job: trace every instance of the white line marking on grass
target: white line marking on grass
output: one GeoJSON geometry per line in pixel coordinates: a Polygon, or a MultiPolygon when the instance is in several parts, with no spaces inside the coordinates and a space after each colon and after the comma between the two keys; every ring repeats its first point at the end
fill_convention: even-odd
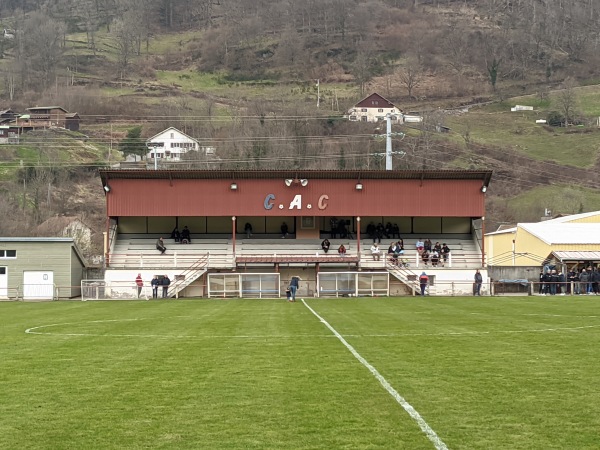
{"type": "MultiPolygon", "coordinates": [[[[284,336],[286,335],[207,335],[203,336],[197,335],[139,334],[110,334],[88,333],[66,333],[46,331],[40,331],[51,327],[71,325],[80,325],[81,323],[74,322],[70,323],[62,323],[43,325],[29,328],[25,330],[25,334],[73,337],[110,337],[118,338],[122,337],[131,338],[187,339],[274,339],[296,339],[299,337],[324,338],[330,339],[334,337],[328,334],[319,335],[307,334],[299,334],[284,336]]],[[[86,322],[87,323],[117,322],[124,321],[148,320],[150,319],[126,319],[98,320],[86,322]]]]}
{"type": "MultiPolygon", "coordinates": [[[[29,328],[25,330],[25,334],[77,337],[99,337],[152,338],[167,339],[171,338],[182,339],[287,339],[303,337],[310,338],[331,338],[336,337],[331,335],[299,334],[287,336],[283,335],[206,335],[202,336],[196,335],[128,334],[71,333],[63,333],[40,330],[52,327],[71,325],[80,325],[84,323],[127,322],[147,320],[152,320],[157,318],[132,318],[130,319],[110,319],[81,322],[62,323],[43,325],[29,328]]],[[[518,334],[568,331],[576,331],[600,327],[600,324],[574,327],[565,327],[517,330],[468,331],[456,332],[418,333],[361,334],[345,334],[346,337],[365,338],[421,337],[460,337],[464,337],[499,334],[518,334]]],[[[569,317],[592,318],[599,316],[565,316],[569,317]]],[[[173,316],[177,318],[190,318],[190,316],[173,316]]],[[[209,317],[212,315],[204,315],[200,317],[209,317]]]]}
{"type": "Polygon", "coordinates": [[[302,299],[302,303],[332,332],[353,355],[356,359],[370,371],[385,389],[403,408],[410,416],[414,420],[415,420],[421,429],[438,450],[445,450],[449,449],[446,445],[436,433],[427,423],[424,419],[390,384],[377,370],[376,368],[367,361],[326,321],[302,299]]]}
{"type": "Polygon", "coordinates": [[[449,336],[451,337],[487,335],[500,334],[512,334],[535,333],[547,332],[568,331],[576,331],[584,329],[596,328],[600,327],[600,325],[590,325],[588,326],[571,327],[551,328],[520,330],[504,330],[482,331],[449,332],[431,333],[404,333],[382,334],[359,334],[361,335],[346,334],[347,337],[422,337],[427,336],[431,337],[442,336],[449,336]]]}

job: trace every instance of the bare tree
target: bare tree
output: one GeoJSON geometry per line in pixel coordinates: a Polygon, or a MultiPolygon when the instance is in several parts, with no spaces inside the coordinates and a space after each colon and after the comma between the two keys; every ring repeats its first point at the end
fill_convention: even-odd
{"type": "Polygon", "coordinates": [[[32,82],[45,88],[54,82],[55,72],[62,61],[62,57],[63,51],[62,44],[64,32],[64,25],[40,12],[34,12],[25,19],[23,26],[23,32],[18,34],[19,55],[27,69],[29,78],[32,82]]]}
{"type": "Polygon", "coordinates": [[[567,78],[561,86],[561,88],[554,97],[553,101],[557,106],[564,119],[564,125],[566,126],[572,122],[577,108],[578,100],[575,89],[576,85],[575,81],[571,78],[567,78]]]}
{"type": "Polygon", "coordinates": [[[119,68],[123,71],[127,68],[134,53],[136,48],[136,34],[134,29],[130,25],[130,20],[133,20],[135,14],[127,13],[123,18],[116,21],[113,26],[112,32],[119,52],[118,56],[119,68]]]}
{"type": "Polygon", "coordinates": [[[412,98],[414,89],[420,85],[424,78],[424,74],[423,70],[421,66],[417,61],[413,60],[409,60],[404,66],[398,70],[398,77],[403,86],[406,88],[408,96],[412,98]]]}
{"type": "Polygon", "coordinates": [[[360,44],[357,53],[356,57],[352,65],[351,70],[359,87],[361,96],[365,95],[365,88],[367,83],[371,80],[374,75],[374,71],[375,63],[373,53],[367,44],[360,44]]]}

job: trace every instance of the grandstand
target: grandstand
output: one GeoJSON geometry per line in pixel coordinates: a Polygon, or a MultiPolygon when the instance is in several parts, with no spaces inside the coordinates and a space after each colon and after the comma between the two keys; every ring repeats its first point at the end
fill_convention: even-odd
{"type": "MultiPolygon", "coordinates": [[[[471,293],[474,269],[481,269],[486,280],[481,236],[483,204],[481,186],[489,182],[490,172],[454,171],[450,172],[398,172],[360,173],[362,190],[358,191],[346,182],[360,176],[355,172],[329,174],[324,172],[296,174],[266,172],[232,173],[165,171],[110,171],[101,172],[107,198],[107,228],[105,272],[106,295],[118,298],[133,296],[132,282],[140,272],[147,284],[154,275],[170,275],[169,297],[281,297],[292,275],[299,275],[302,280],[299,296],[342,296],[413,295],[420,290],[416,279],[423,270],[430,276],[429,295],[461,295],[471,293]],[[403,267],[392,264],[385,256],[375,262],[370,253],[371,239],[365,235],[366,223],[389,221],[400,224],[405,250],[403,267]],[[438,267],[426,266],[419,259],[414,245],[420,237],[447,243],[451,250],[447,263],[438,267]],[[410,209],[405,205],[401,208],[406,215],[395,215],[387,202],[382,202],[367,194],[370,189],[379,198],[376,188],[388,190],[392,186],[416,197],[410,209]],[[182,183],[187,192],[194,189],[194,202],[163,202],[165,183],[171,194],[178,198],[177,186],[182,183]],[[186,224],[192,229],[191,244],[180,244],[169,238],[172,227],[186,224]],[[343,238],[330,236],[329,221],[334,216],[348,224],[348,235],[343,238]],[[302,191],[302,184],[288,186],[286,182],[298,177],[319,184],[318,189],[302,191]],[[164,255],[156,250],[156,240],[163,236],[167,249],[164,255]],[[251,238],[242,232],[246,222],[252,222],[254,230],[251,238]],[[330,238],[331,246],[327,255],[320,247],[324,237],[330,238]],[[289,233],[283,237],[279,231],[282,221],[289,223],[289,233]],[[158,198],[157,202],[131,202],[143,193],[143,198],[158,198]],[[336,253],[341,243],[348,249],[344,257],[336,253]],[[415,189],[415,179],[421,185],[435,184],[427,189],[415,189]],[[228,185],[233,176],[236,180],[236,190],[228,185]],[[457,205],[458,197],[463,205],[455,211],[451,205],[457,205]],[[288,195],[280,204],[273,199],[288,195]],[[309,203],[301,197],[306,193],[313,203],[309,203]],[[155,203],[166,205],[158,211],[155,203]],[[240,191],[248,191],[248,196],[240,196],[240,191]]],[[[380,245],[384,254],[392,239],[384,237],[380,245]]]]}

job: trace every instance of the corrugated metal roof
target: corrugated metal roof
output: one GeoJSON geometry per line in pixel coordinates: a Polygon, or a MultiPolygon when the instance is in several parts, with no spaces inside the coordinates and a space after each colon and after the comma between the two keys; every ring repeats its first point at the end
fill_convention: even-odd
{"type": "Polygon", "coordinates": [[[5,242],[69,242],[73,243],[75,239],[71,238],[47,237],[0,237],[0,243],[5,242]]]}
{"type": "Polygon", "coordinates": [[[64,108],[60,106],[35,106],[37,107],[33,107],[27,108],[27,110],[32,111],[38,110],[59,109],[65,112],[67,112],[68,111],[64,108]]]}
{"type": "Polygon", "coordinates": [[[375,171],[348,170],[344,171],[300,170],[275,170],[271,171],[259,170],[222,170],[218,171],[212,170],[99,170],[103,185],[107,180],[114,179],[225,179],[230,180],[253,179],[348,179],[356,180],[377,179],[428,179],[481,180],[483,185],[488,186],[492,175],[492,171],[454,170],[423,170],[375,171]]]}
{"type": "Polygon", "coordinates": [[[600,261],[600,251],[556,251],[551,254],[561,261],[600,261]]]}
{"type": "Polygon", "coordinates": [[[550,245],[557,244],[596,244],[600,245],[600,223],[559,223],[548,221],[545,222],[521,224],[518,226],[550,245]]]}

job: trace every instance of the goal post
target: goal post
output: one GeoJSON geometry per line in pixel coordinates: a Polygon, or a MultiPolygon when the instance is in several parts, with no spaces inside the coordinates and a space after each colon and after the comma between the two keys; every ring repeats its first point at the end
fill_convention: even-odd
{"type": "Polygon", "coordinates": [[[106,282],[103,280],[81,280],[81,300],[83,301],[104,299],[106,290],[106,282]]]}
{"type": "Polygon", "coordinates": [[[108,282],[104,280],[81,280],[81,301],[104,300],[121,300],[144,299],[148,299],[151,295],[150,286],[144,286],[138,297],[138,288],[135,282],[108,282]]]}

